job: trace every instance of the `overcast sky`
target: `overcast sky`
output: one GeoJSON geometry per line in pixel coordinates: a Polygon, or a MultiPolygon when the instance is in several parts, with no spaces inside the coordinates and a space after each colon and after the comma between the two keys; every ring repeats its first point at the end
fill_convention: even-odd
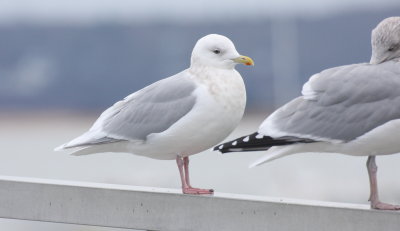
{"type": "Polygon", "coordinates": [[[357,9],[367,9],[388,8],[394,5],[400,5],[400,0],[198,0],[194,1],[186,0],[143,0],[139,1],[135,0],[0,0],[0,23],[19,22],[52,23],[89,23],[108,20],[119,21],[142,21],[153,20],[196,21],[223,19],[227,18],[231,19],[281,16],[294,15],[298,15],[316,17],[334,13],[341,11],[357,9]]]}

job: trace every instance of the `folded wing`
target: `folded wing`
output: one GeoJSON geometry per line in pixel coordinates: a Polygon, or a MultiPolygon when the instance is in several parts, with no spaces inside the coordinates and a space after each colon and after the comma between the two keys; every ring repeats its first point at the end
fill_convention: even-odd
{"type": "Polygon", "coordinates": [[[187,114],[193,107],[196,102],[196,97],[193,93],[196,88],[196,85],[185,71],[173,76],[159,81],[130,95],[123,100],[116,103],[105,111],[100,116],[89,131],[66,144],[63,145],[56,149],[72,148],[85,146],[123,141],[145,141],[148,135],[165,131],[172,125],[187,114]]]}
{"type": "Polygon", "coordinates": [[[345,142],[352,140],[391,120],[400,119],[400,63],[396,61],[391,61],[379,65],[359,64],[338,67],[326,70],[312,77],[303,87],[303,96],[295,99],[282,107],[269,116],[260,127],[259,133],[276,138],[287,136],[311,139],[313,140],[345,142]]]}

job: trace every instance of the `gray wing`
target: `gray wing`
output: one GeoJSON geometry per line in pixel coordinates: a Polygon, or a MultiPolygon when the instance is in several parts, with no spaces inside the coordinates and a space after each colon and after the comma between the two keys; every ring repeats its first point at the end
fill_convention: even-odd
{"type": "Polygon", "coordinates": [[[396,119],[400,119],[400,63],[395,61],[391,61],[379,65],[359,64],[338,67],[326,70],[310,78],[303,88],[303,96],[295,99],[276,111],[264,121],[259,130],[262,133],[272,135],[287,135],[298,136],[320,140],[331,140],[350,141],[387,122],[396,119]]]}
{"type": "Polygon", "coordinates": [[[188,113],[192,109],[196,102],[196,96],[192,93],[196,89],[196,85],[189,77],[185,71],[174,76],[158,81],[141,90],[130,95],[123,100],[118,102],[104,112],[95,123],[89,132],[100,131],[105,134],[105,137],[96,137],[97,140],[103,142],[112,142],[116,140],[145,140],[148,135],[152,133],[159,133],[164,131],[188,113]]]}

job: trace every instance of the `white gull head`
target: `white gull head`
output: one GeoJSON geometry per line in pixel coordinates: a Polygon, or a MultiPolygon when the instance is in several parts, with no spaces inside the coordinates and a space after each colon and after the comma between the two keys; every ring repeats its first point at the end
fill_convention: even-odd
{"type": "Polygon", "coordinates": [[[191,61],[191,67],[203,67],[201,66],[212,67],[222,69],[233,69],[236,64],[254,65],[253,60],[246,56],[241,56],[237,51],[232,41],[228,38],[224,36],[216,34],[210,34],[205,36],[198,40],[192,52],[191,61]]]}
{"type": "Polygon", "coordinates": [[[377,64],[394,59],[400,57],[400,17],[390,17],[381,21],[377,26],[372,32],[371,40],[372,50],[372,54],[370,62],[372,64],[377,64]]]}

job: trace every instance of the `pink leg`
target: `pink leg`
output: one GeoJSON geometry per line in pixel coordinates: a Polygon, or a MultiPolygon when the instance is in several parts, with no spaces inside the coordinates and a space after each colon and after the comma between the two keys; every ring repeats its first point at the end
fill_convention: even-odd
{"type": "Polygon", "coordinates": [[[187,186],[191,187],[190,183],[189,170],[189,159],[188,157],[184,157],[183,160],[184,164],[185,176],[187,186]]]}
{"type": "Polygon", "coordinates": [[[380,202],[378,194],[377,173],[377,166],[375,162],[375,156],[369,156],[367,162],[367,167],[369,176],[370,186],[370,196],[369,200],[371,204],[371,208],[375,209],[386,210],[400,210],[400,206],[398,205],[393,205],[381,202],[380,202]]]}
{"type": "Polygon", "coordinates": [[[182,158],[179,156],[177,156],[176,159],[177,164],[180,174],[182,188],[183,192],[185,187],[186,188],[188,187],[186,183],[185,176],[183,169],[183,164],[184,166],[182,158]]]}
{"type": "Polygon", "coordinates": [[[193,188],[190,186],[189,173],[189,161],[188,157],[185,157],[183,158],[179,156],[177,156],[176,160],[180,174],[182,186],[182,192],[185,194],[213,194],[213,190],[211,189],[203,189],[193,188]]]}

